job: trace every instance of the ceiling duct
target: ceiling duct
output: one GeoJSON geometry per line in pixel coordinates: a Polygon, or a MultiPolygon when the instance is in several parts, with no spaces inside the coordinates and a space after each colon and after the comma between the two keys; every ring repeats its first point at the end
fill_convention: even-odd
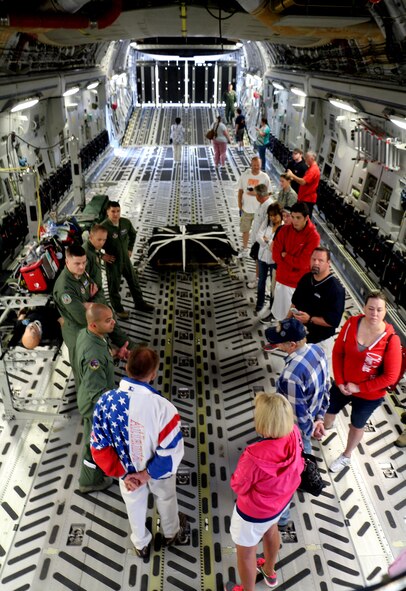
{"type": "MultiPolygon", "coordinates": [[[[361,19],[352,16],[330,17],[323,17],[317,20],[317,15],[293,17],[289,15],[285,18],[284,13],[287,9],[297,7],[303,8],[304,4],[295,0],[237,0],[243,9],[271,29],[273,35],[279,35],[283,38],[291,38],[294,46],[294,38],[301,39],[300,45],[303,46],[303,39],[308,38],[310,47],[326,43],[335,39],[353,39],[365,42],[369,41],[384,42],[384,37],[376,24],[366,17],[361,19]],[[334,26],[334,21],[341,23],[347,20],[348,24],[334,26]],[[292,18],[295,23],[299,20],[300,25],[288,23],[292,18]],[[308,21],[309,26],[302,26],[308,21]]],[[[334,4],[335,8],[348,9],[348,2],[341,2],[337,0],[334,4]]],[[[330,3],[326,1],[326,8],[330,3]]],[[[274,43],[278,41],[271,39],[274,43]]]]}
{"type": "Polygon", "coordinates": [[[5,16],[0,19],[0,28],[6,28],[18,32],[22,32],[26,30],[32,33],[41,32],[56,29],[85,29],[89,28],[96,29],[103,29],[113,24],[120,15],[122,10],[122,0],[116,0],[112,3],[111,8],[94,20],[90,20],[87,16],[83,16],[78,14],[41,12],[30,14],[24,12],[20,13],[11,13],[5,16]]]}
{"type": "Polygon", "coordinates": [[[85,5],[89,3],[89,0],[49,0],[40,6],[40,10],[43,12],[50,11],[61,11],[65,12],[74,13],[81,9],[85,5]]]}

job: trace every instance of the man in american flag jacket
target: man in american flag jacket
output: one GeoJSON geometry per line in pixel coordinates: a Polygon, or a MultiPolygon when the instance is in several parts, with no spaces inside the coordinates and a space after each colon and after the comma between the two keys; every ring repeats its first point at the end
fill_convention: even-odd
{"type": "Polygon", "coordinates": [[[161,520],[160,524],[167,545],[175,543],[187,543],[184,522],[180,523],[176,493],[176,472],[184,454],[184,447],[179,414],[174,406],[149,384],[156,378],[159,364],[158,354],[146,346],[140,346],[130,352],[126,368],[128,377],[121,379],[118,390],[111,390],[102,395],[96,404],[93,420],[93,431],[91,437],[91,450],[94,461],[109,476],[119,477],[120,492],[126,505],[132,533],[131,538],[138,556],[148,558],[152,534],[146,527],[147,504],[149,492],[155,497],[161,520]]]}

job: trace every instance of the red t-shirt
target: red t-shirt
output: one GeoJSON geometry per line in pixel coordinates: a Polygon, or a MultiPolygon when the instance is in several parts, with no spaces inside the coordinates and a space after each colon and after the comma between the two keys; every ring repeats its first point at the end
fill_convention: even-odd
{"type": "Polygon", "coordinates": [[[299,186],[298,195],[298,200],[299,202],[303,201],[312,203],[316,203],[317,199],[317,190],[320,178],[320,170],[316,162],[312,162],[314,163],[308,168],[303,177],[303,179],[307,183],[299,186]]]}

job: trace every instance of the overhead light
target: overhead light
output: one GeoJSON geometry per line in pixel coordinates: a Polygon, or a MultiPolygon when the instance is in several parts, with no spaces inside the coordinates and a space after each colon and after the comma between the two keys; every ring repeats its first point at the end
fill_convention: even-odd
{"type": "Polygon", "coordinates": [[[389,118],[391,122],[402,129],[406,129],[406,118],[394,115],[389,115],[389,118]]]}
{"type": "Polygon", "coordinates": [[[243,43],[239,42],[236,43],[236,48],[239,49],[242,47],[243,47],[243,43]]]}
{"type": "Polygon", "coordinates": [[[291,89],[290,89],[292,93],[298,96],[305,97],[307,96],[305,92],[301,89],[296,87],[291,87],[291,89]]]}
{"type": "Polygon", "coordinates": [[[79,92],[80,88],[79,86],[75,86],[70,88],[63,93],[63,97],[66,97],[71,96],[79,92]]]}
{"type": "Polygon", "coordinates": [[[134,49],[136,49],[138,46],[136,42],[131,42],[130,44],[130,48],[131,47],[134,49]]]}
{"type": "Polygon", "coordinates": [[[304,108],[304,104],[300,103],[292,103],[292,106],[298,108],[304,108]]]}
{"type": "Polygon", "coordinates": [[[19,103],[12,108],[11,108],[10,112],[15,113],[15,112],[19,112],[30,108],[37,104],[39,102],[39,98],[31,98],[19,103]]]}
{"type": "Polygon", "coordinates": [[[346,102],[339,99],[331,98],[329,98],[329,102],[334,106],[345,111],[356,113],[357,111],[352,105],[346,102]]]}
{"type": "Polygon", "coordinates": [[[273,87],[279,90],[284,90],[285,87],[281,84],[277,82],[272,82],[273,87]]]}
{"type": "Polygon", "coordinates": [[[96,88],[97,88],[100,83],[101,82],[98,81],[91,83],[86,87],[88,91],[89,90],[92,90],[96,88]]]}

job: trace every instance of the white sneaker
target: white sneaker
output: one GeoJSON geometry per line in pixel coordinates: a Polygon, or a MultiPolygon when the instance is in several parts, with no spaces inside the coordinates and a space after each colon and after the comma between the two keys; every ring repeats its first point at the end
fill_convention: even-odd
{"type": "Polygon", "coordinates": [[[329,470],[334,473],[339,472],[351,463],[351,458],[349,458],[341,454],[338,458],[331,463],[329,467],[329,470]]]}
{"type": "Polygon", "coordinates": [[[265,304],[257,314],[259,318],[263,318],[269,315],[270,313],[270,306],[267,304],[265,304]]]}
{"type": "Polygon", "coordinates": [[[250,281],[246,283],[247,288],[252,289],[256,289],[258,284],[258,280],[256,277],[255,279],[250,281]]]}
{"type": "Polygon", "coordinates": [[[247,248],[240,251],[237,258],[248,258],[249,254],[249,249],[247,248]]]}

